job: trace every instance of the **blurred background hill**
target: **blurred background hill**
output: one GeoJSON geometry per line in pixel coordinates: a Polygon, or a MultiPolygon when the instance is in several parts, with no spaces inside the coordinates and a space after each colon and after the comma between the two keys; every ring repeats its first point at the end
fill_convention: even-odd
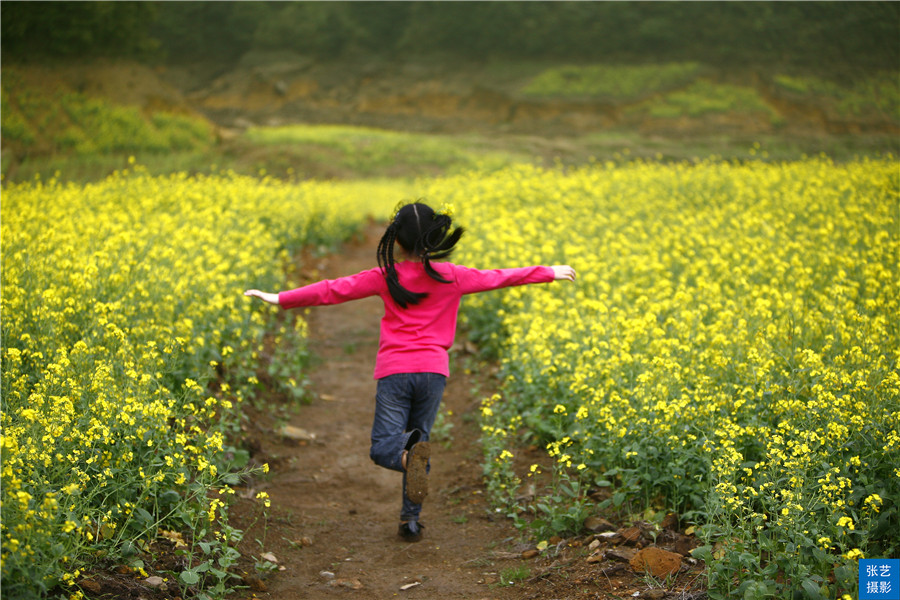
{"type": "Polygon", "coordinates": [[[211,161],[241,169],[324,177],[435,172],[481,160],[539,159],[577,162],[621,155],[682,159],[711,154],[738,155],[761,142],[776,159],[823,151],[839,158],[861,152],[896,152],[900,121],[900,2],[144,2],[18,2],[2,1],[3,172],[8,181],[74,159],[106,169],[130,153],[165,170],[177,163],[200,170],[211,161]],[[443,136],[442,156],[427,164],[403,168],[423,144],[423,135],[443,136]],[[360,164],[351,157],[375,144],[394,156],[360,164]],[[377,131],[296,129],[300,125],[374,127],[377,131]],[[388,131],[414,137],[390,137],[388,131]]]}

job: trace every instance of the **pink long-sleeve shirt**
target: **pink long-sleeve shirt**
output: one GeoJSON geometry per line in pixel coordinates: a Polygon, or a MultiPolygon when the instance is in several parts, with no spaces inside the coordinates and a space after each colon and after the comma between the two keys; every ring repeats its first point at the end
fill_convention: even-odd
{"type": "Polygon", "coordinates": [[[553,268],[542,266],[489,270],[479,270],[449,263],[433,263],[434,268],[451,283],[442,283],[434,280],[425,272],[423,263],[407,260],[396,265],[400,283],[408,290],[429,294],[418,304],[411,304],[405,309],[396,304],[390,295],[382,270],[377,267],[354,275],[330,280],[325,280],[292,290],[279,293],[278,299],[281,307],[287,309],[301,307],[336,304],[377,295],[382,299],[385,311],[381,321],[379,346],[373,377],[379,379],[393,374],[428,372],[450,375],[448,351],[454,341],[460,300],[463,295],[519,285],[554,281],[553,268]]]}

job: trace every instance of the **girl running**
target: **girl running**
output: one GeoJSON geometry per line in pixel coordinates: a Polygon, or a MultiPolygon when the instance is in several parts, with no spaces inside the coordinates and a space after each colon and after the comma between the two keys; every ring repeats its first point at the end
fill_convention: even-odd
{"type": "Polygon", "coordinates": [[[419,520],[423,502],[428,492],[427,476],[430,466],[429,435],[439,408],[449,371],[448,351],[454,340],[459,306],[462,295],[513,286],[562,280],[575,281],[575,271],[569,266],[536,266],[491,270],[478,270],[446,262],[433,262],[449,257],[463,233],[463,227],[453,228],[450,216],[436,213],[427,205],[418,202],[402,206],[386,229],[377,249],[378,267],[345,277],[321,281],[289,291],[270,293],[252,289],[244,293],[285,309],[336,304],[376,295],[382,299],[385,311],[381,321],[379,346],[373,375],[377,382],[370,456],[377,465],[403,473],[403,499],[398,533],[406,541],[415,542],[421,539],[424,526],[419,520]]]}

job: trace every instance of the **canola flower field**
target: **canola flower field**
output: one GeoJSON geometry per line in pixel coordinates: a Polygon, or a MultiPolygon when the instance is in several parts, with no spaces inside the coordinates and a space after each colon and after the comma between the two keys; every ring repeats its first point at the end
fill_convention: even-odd
{"type": "Polygon", "coordinates": [[[456,206],[470,232],[455,260],[478,267],[569,263],[580,273],[576,287],[521,288],[467,299],[466,322],[480,340],[500,354],[505,380],[502,393],[486,399],[481,407],[489,486],[513,516],[540,536],[577,530],[591,509],[583,493],[590,487],[610,487],[615,492],[603,506],[641,513],[644,507],[679,510],[706,542],[694,555],[707,561],[711,598],[791,597],[799,589],[813,599],[855,594],[857,558],[898,557],[900,485],[900,291],[897,284],[900,255],[900,170],[894,158],[835,164],[823,157],[791,162],[596,165],[566,172],[519,168],[490,176],[472,175],[434,182],[426,196],[456,206]],[[541,470],[540,465],[516,469],[514,453],[523,443],[544,446],[554,467],[553,489],[526,506],[516,499],[519,486],[541,470]]]}
{"type": "MultiPolygon", "coordinates": [[[[227,525],[228,502],[247,459],[227,443],[255,389],[263,336],[274,324],[239,293],[248,287],[284,289],[286,267],[296,249],[345,239],[369,215],[384,219],[400,199],[421,196],[436,207],[453,205],[457,222],[469,228],[453,261],[484,268],[568,262],[580,272],[576,285],[530,286],[465,298],[462,324],[502,361],[503,388],[481,405],[486,481],[497,502],[538,538],[576,530],[592,510],[589,488],[612,490],[601,508],[622,511],[677,510],[705,541],[695,554],[707,562],[710,597],[789,597],[800,587],[810,597],[836,598],[853,590],[858,558],[896,556],[900,483],[900,377],[898,373],[898,261],[900,257],[900,186],[897,160],[890,157],[837,164],[820,157],[785,163],[737,162],[595,164],[565,171],[522,166],[418,182],[294,183],[233,175],[151,177],[137,168],[86,186],[39,181],[5,186],[2,207],[2,564],[4,592],[36,595],[67,588],[76,598],[80,570],[101,556],[135,556],[159,535],[185,534],[191,566],[178,577],[182,589],[224,594],[239,532],[227,525]],[[552,489],[525,505],[516,490],[544,470],[552,489]],[[515,455],[524,443],[546,448],[546,461],[522,466],[515,455]]],[[[302,386],[304,323],[276,326],[279,372],[288,392],[302,386]]]]}
{"type": "Polygon", "coordinates": [[[228,590],[227,568],[238,559],[231,545],[242,533],[227,525],[228,501],[247,466],[247,453],[227,444],[240,422],[242,404],[254,399],[263,335],[269,330],[276,338],[278,377],[289,393],[303,387],[304,321],[277,325],[240,293],[248,287],[281,289],[293,252],[303,246],[333,245],[357,230],[367,214],[383,219],[404,187],[397,183],[297,184],[233,175],[151,177],[137,167],[85,186],[42,181],[4,186],[2,209],[2,562],[4,596],[37,597],[67,588],[76,596],[81,572],[99,557],[117,557],[141,574],[140,552],[161,534],[188,541],[188,567],[176,582],[185,590],[203,588],[214,595],[228,590]]]}

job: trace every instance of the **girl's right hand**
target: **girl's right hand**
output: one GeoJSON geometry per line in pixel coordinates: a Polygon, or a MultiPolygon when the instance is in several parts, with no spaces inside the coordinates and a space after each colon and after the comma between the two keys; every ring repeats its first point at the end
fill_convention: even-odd
{"type": "Polygon", "coordinates": [[[563,280],[574,281],[576,277],[575,269],[568,265],[557,265],[551,267],[554,272],[554,280],[563,280]]]}
{"type": "Polygon", "coordinates": [[[251,289],[244,292],[244,295],[247,296],[256,297],[270,304],[279,304],[278,294],[272,293],[263,292],[255,289],[251,289]]]}

